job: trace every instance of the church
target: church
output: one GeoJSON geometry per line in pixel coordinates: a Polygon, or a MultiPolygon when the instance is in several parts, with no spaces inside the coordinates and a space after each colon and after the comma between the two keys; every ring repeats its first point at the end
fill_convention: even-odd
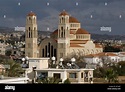
{"type": "Polygon", "coordinates": [[[40,43],[38,43],[38,38],[37,21],[37,17],[35,13],[31,12],[26,16],[25,38],[25,55],[26,55],[30,58],[39,58],[50,57],[50,58],[54,56],[55,58],[56,56],[56,61],[59,62],[60,58],[66,58],[66,57],[71,55],[80,53],[84,56],[90,54],[96,54],[104,51],[102,45],[98,44],[93,42],[91,38],[91,34],[87,31],[85,29],[81,28],[81,23],[75,18],[69,15],[66,11],[62,11],[58,16],[59,17],[58,24],[58,28],[54,31],[52,33],[50,36],[51,37],[44,37],[46,38],[42,39],[40,43]]]}

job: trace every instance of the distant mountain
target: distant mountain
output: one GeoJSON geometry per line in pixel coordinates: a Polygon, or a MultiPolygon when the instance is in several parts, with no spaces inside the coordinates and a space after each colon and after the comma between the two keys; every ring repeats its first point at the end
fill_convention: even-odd
{"type": "MultiPolygon", "coordinates": [[[[103,34],[99,34],[91,33],[91,38],[94,40],[125,40],[125,35],[113,35],[103,34]]],[[[4,33],[2,32],[6,33],[9,33],[14,32],[14,28],[4,27],[0,27],[0,33],[4,33]]],[[[49,31],[44,31],[38,30],[38,34],[46,36],[48,36],[53,32],[49,31]]]]}
{"type": "Polygon", "coordinates": [[[95,40],[125,40],[125,35],[114,35],[102,34],[91,34],[91,38],[95,40]]]}
{"type": "Polygon", "coordinates": [[[14,28],[4,27],[0,27],[0,33],[4,33],[2,32],[7,33],[15,31],[14,30],[14,28]]]}

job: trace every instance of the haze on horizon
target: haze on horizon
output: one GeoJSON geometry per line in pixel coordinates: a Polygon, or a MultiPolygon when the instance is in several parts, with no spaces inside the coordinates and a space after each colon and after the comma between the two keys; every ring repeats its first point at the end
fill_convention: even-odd
{"type": "Polygon", "coordinates": [[[38,30],[47,31],[48,27],[49,29],[49,31],[53,31],[58,28],[58,14],[64,10],[66,11],[72,16],[79,20],[81,23],[82,28],[86,29],[87,31],[91,33],[106,34],[125,34],[125,0],[67,0],[35,0],[0,0],[0,26],[4,26],[13,28],[17,26],[23,27],[24,25],[25,27],[26,15],[31,11],[33,11],[37,16],[38,30]],[[111,32],[106,31],[102,31],[101,32],[100,27],[111,27],[111,32]]]}

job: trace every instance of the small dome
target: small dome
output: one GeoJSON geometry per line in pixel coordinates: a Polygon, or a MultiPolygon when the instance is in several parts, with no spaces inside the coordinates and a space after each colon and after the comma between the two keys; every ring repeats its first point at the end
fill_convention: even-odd
{"type": "Polygon", "coordinates": [[[79,28],[76,33],[77,34],[89,34],[89,32],[81,28],[79,28]]]}
{"type": "Polygon", "coordinates": [[[27,17],[28,16],[36,16],[36,14],[31,11],[32,12],[28,13],[27,17]]]}
{"type": "Polygon", "coordinates": [[[75,18],[70,16],[69,19],[69,23],[81,23],[75,18]]]}
{"type": "Polygon", "coordinates": [[[60,16],[64,15],[62,16],[68,15],[70,15],[64,10],[58,15],[60,16]]]}

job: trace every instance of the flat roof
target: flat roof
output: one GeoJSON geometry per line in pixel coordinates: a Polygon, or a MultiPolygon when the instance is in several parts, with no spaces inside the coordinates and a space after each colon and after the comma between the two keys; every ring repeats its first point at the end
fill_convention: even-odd
{"type": "Polygon", "coordinates": [[[93,69],[88,69],[84,68],[76,69],[61,69],[51,68],[48,68],[44,69],[34,69],[37,71],[80,71],[91,70],[95,70],[93,69]]]}

